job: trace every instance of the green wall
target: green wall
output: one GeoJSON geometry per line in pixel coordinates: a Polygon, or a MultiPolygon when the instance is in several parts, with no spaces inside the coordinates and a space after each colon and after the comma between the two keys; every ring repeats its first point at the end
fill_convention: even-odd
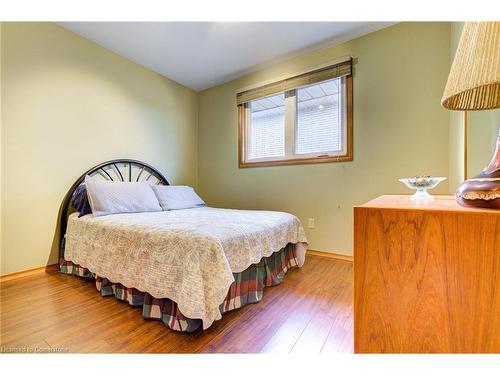
{"type": "MultiPolygon", "coordinates": [[[[55,262],[57,258],[56,237],[57,210],[67,189],[83,170],[106,159],[125,157],[142,159],[158,167],[173,183],[194,185],[209,205],[223,207],[282,210],[295,213],[306,226],[308,218],[316,218],[316,229],[306,229],[311,248],[348,254],[352,253],[352,207],[384,193],[411,193],[396,179],[419,174],[447,175],[450,179],[436,189],[435,193],[452,193],[462,180],[462,114],[441,109],[440,101],[462,27],[461,23],[402,23],[342,44],[308,54],[212,88],[198,94],[51,23],[1,23],[0,27],[1,151],[1,273],[6,274],[55,262]],[[239,89],[325,64],[345,55],[356,57],[354,72],[354,158],[352,162],[241,169],[237,165],[237,119],[235,95],[239,89]],[[24,175],[28,169],[30,174],[29,182],[24,175]]],[[[469,134],[469,169],[485,165],[491,154],[499,121],[498,116],[481,114],[489,125],[469,134]],[[489,132],[491,137],[485,141],[480,132],[489,132]]]]}
{"type": "Polygon", "coordinates": [[[489,164],[494,152],[499,132],[500,121],[498,119],[500,112],[500,110],[495,110],[493,111],[480,111],[468,112],[468,178],[472,177],[476,175],[489,164]]]}
{"type": "Polygon", "coordinates": [[[159,168],[172,183],[197,185],[197,136],[198,94],[52,23],[5,23],[1,23],[1,161],[2,165],[1,198],[1,273],[6,274],[57,262],[57,213],[65,193],[82,172],[96,164],[115,158],[134,158],[143,160],[159,168]]]}
{"type": "MultiPolygon", "coordinates": [[[[449,138],[449,185],[450,193],[454,193],[456,189],[464,180],[464,114],[460,111],[450,111],[449,138]]],[[[463,22],[453,22],[450,26],[450,62],[449,60],[450,68],[453,61],[460,37],[463,26],[463,22]]]]}
{"type": "MultiPolygon", "coordinates": [[[[402,23],[367,35],[340,45],[329,47],[204,91],[200,93],[199,118],[198,176],[200,193],[210,205],[224,207],[282,210],[296,214],[306,225],[308,218],[316,218],[316,229],[305,229],[312,249],[352,254],[352,207],[384,193],[410,193],[397,179],[422,174],[449,176],[449,132],[450,114],[439,105],[450,67],[450,23],[402,23]],[[350,162],[238,169],[237,156],[237,116],[235,94],[241,88],[317,66],[346,55],[353,55],[356,59],[354,74],[354,161],[350,162]]],[[[446,181],[433,192],[448,193],[448,185],[446,181]]]]}

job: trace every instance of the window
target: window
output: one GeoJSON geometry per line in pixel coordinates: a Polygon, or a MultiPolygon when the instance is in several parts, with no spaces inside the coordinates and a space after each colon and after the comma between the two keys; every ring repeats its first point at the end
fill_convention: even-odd
{"type": "Polygon", "coordinates": [[[253,159],[285,157],[285,115],[284,94],[280,94],[271,97],[260,99],[250,102],[250,114],[251,112],[249,132],[248,158],[253,159]]]}
{"type": "Polygon", "coordinates": [[[239,93],[237,97],[239,112],[239,167],[265,166],[289,164],[330,162],[352,160],[352,87],[351,60],[268,85],[239,93]]]}
{"type": "Polygon", "coordinates": [[[341,152],[343,147],[342,132],[342,79],[338,78],[308,87],[301,88],[297,90],[296,146],[296,154],[334,153],[341,152]]]}

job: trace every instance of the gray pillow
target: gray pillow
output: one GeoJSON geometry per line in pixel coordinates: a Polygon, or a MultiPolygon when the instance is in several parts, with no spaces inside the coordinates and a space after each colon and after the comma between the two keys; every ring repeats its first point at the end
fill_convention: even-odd
{"type": "Polygon", "coordinates": [[[205,206],[205,202],[198,196],[192,187],[188,186],[166,186],[154,185],[152,187],[161,206],[164,211],[171,210],[190,208],[205,206]]]}
{"type": "Polygon", "coordinates": [[[142,182],[124,182],[108,181],[94,177],[86,176],[85,181],[90,205],[92,209],[92,212],[95,217],[113,214],[143,212],[152,212],[163,211],[150,185],[142,182]]]}

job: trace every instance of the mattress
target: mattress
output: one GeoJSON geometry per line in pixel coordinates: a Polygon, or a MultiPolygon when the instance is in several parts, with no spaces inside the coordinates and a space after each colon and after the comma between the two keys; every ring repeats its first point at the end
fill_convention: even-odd
{"type": "Polygon", "coordinates": [[[293,215],[281,212],[223,209],[202,207],[182,210],[112,215],[94,218],[91,214],[78,218],[75,213],[68,218],[64,258],[116,283],[148,293],[157,298],[168,298],[177,303],[179,309],[186,317],[202,320],[204,330],[221,317],[219,306],[224,300],[230,287],[234,280],[233,273],[238,273],[284,247],[289,243],[297,244],[297,257],[300,267],[303,263],[307,242],[301,222],[293,215]]]}

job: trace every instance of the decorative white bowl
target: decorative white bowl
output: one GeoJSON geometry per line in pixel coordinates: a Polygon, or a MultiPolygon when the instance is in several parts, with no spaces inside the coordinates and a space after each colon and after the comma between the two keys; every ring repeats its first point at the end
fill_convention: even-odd
{"type": "Polygon", "coordinates": [[[416,191],[411,197],[411,199],[433,199],[432,195],[429,194],[427,190],[435,188],[441,181],[446,180],[446,177],[426,176],[418,176],[410,178],[399,179],[399,181],[405,184],[408,188],[412,189],[416,189],[416,191]]]}

